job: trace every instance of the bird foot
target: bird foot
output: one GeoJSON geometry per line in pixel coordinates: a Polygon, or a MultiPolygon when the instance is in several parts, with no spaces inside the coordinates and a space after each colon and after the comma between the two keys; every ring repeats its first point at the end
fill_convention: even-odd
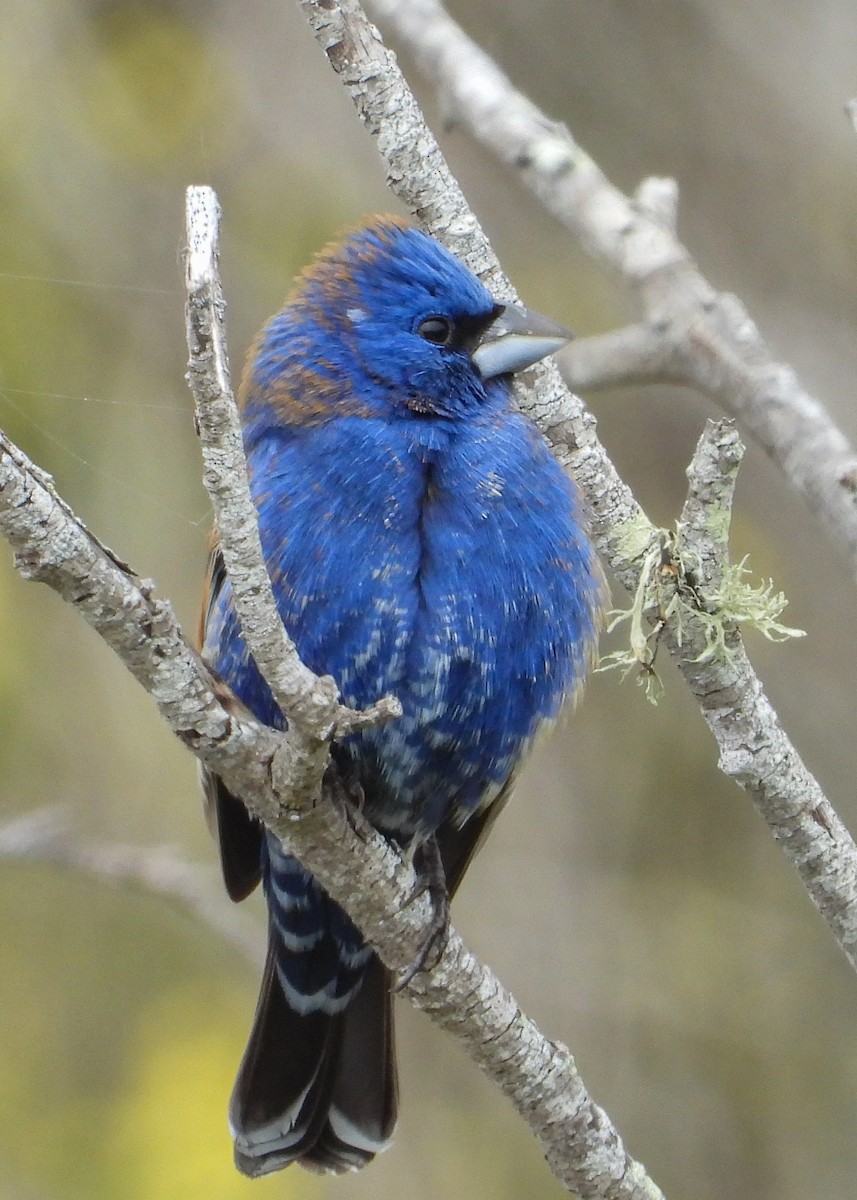
{"type": "Polygon", "coordinates": [[[324,781],[328,797],[332,802],[340,807],[346,820],[352,831],[362,842],[366,840],[365,823],[359,819],[362,815],[365,802],[365,793],[362,786],[358,780],[343,774],[337,766],[330,764],[324,781]]]}
{"type": "Polygon", "coordinates": [[[413,861],[417,879],[416,885],[403,904],[403,909],[428,892],[431,903],[432,917],[421,944],[413,960],[397,980],[393,990],[402,991],[420,971],[435,969],[438,964],[445,948],[448,936],[450,915],[450,904],[445,874],[438,844],[433,835],[416,849],[413,861]]]}

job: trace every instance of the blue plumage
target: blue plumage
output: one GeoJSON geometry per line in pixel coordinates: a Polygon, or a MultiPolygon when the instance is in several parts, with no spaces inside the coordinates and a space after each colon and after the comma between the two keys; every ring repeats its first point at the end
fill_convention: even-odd
{"type": "MultiPolygon", "coordinates": [[[[404,845],[437,836],[451,890],[456,886],[492,809],[505,795],[517,765],[541,724],[553,718],[581,680],[595,641],[602,577],[578,518],[575,490],[531,422],[512,408],[508,375],[563,344],[557,327],[497,304],[484,287],[437,243],[395,219],[378,219],[323,255],[302,277],[291,300],[262,332],[251,352],[240,391],[245,445],[264,552],[283,621],[311,669],[335,677],[346,703],[360,708],[391,692],[404,706],[400,720],[353,735],[333,748],[342,776],[361,789],[367,819],[404,845]]],[[[387,1141],[395,1118],[395,1081],[386,977],[351,923],[270,834],[264,837],[216,780],[210,780],[227,883],[238,898],[262,875],[271,916],[271,950],[257,1020],[236,1089],[231,1110],[239,1167],[256,1175],[294,1160],[330,1171],[359,1166],[387,1141]]],[[[205,653],[241,700],[268,724],[283,722],[241,639],[222,568],[214,571],[204,641],[205,653]]]]}

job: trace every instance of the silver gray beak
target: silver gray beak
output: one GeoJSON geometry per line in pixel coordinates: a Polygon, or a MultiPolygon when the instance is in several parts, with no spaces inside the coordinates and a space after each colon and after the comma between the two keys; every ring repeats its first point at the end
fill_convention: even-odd
{"type": "Polygon", "coordinates": [[[567,329],[536,313],[512,306],[505,306],[483,333],[476,348],[472,353],[472,359],[484,379],[520,371],[562,348],[573,336],[567,329]]]}

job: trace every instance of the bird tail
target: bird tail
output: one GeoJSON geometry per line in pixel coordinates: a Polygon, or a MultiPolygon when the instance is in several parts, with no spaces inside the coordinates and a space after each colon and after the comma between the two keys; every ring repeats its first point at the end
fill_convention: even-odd
{"type": "Polygon", "coordinates": [[[254,1178],[296,1162],[312,1170],[335,1173],[359,1169],[389,1144],[397,1116],[397,1082],[389,973],[364,944],[346,916],[269,836],[265,883],[270,915],[268,951],[254,1023],[232,1095],[229,1113],[238,1169],[254,1178]]]}

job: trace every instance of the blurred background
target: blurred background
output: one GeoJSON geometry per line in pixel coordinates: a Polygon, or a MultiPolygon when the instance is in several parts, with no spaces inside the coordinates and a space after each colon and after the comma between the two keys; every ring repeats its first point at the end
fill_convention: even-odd
{"type": "MultiPolygon", "coordinates": [[[[209,523],[186,383],[182,299],[183,191],[190,182],[214,185],[224,207],[223,263],[234,374],[253,331],[279,306],[293,275],[329,237],[367,212],[395,209],[372,145],[294,4],[140,0],[35,0],[6,7],[0,59],[0,423],[44,469],[92,529],[171,599],[188,630],[195,626],[209,523]]],[[[456,902],[455,923],[550,1035],[572,1046],[587,1084],[670,1197],[831,1200],[851,1195],[857,1162],[857,983],[747,798],[717,774],[715,747],[683,687],[664,661],[665,697],[656,709],[614,673],[594,676],[583,702],[534,762],[456,902]]],[[[513,1112],[457,1048],[404,1003],[399,1004],[402,1116],[395,1147],[359,1176],[324,1181],[294,1169],[252,1185],[234,1173],[224,1111],[255,1003],[257,972],[213,931],[162,899],[51,866],[0,862],[0,1200],[311,1198],[557,1197],[562,1194],[513,1112]]],[[[670,174],[680,182],[680,232],[715,286],[739,293],[771,343],[855,438],[857,140],[841,109],[857,89],[857,9],[851,0],[729,0],[714,6],[702,0],[456,0],[450,9],[537,102],[569,127],[618,185],[630,190],[648,173],[670,174]]],[[[0,547],[0,799],[3,821],[60,802],[80,833],[144,845],[167,843],[217,877],[197,794],[195,767],[113,655],[51,592],[22,582],[0,547]]],[[[751,445],[739,484],[733,549],[790,596],[785,620],[808,631],[804,640],[774,647],[751,634],[748,648],[791,735],[852,829],[857,828],[854,770],[855,589],[847,571],[767,459],[751,445]]],[[[441,134],[444,148],[526,302],[585,334],[608,329],[634,315],[627,296],[479,149],[454,130],[441,134]]],[[[684,470],[709,407],[693,394],[650,388],[591,397],[603,441],[654,521],[672,524],[684,496],[684,470]]],[[[437,131],[444,114],[402,57],[437,131]]],[[[252,900],[244,917],[263,940],[260,906],[252,900]]]]}

